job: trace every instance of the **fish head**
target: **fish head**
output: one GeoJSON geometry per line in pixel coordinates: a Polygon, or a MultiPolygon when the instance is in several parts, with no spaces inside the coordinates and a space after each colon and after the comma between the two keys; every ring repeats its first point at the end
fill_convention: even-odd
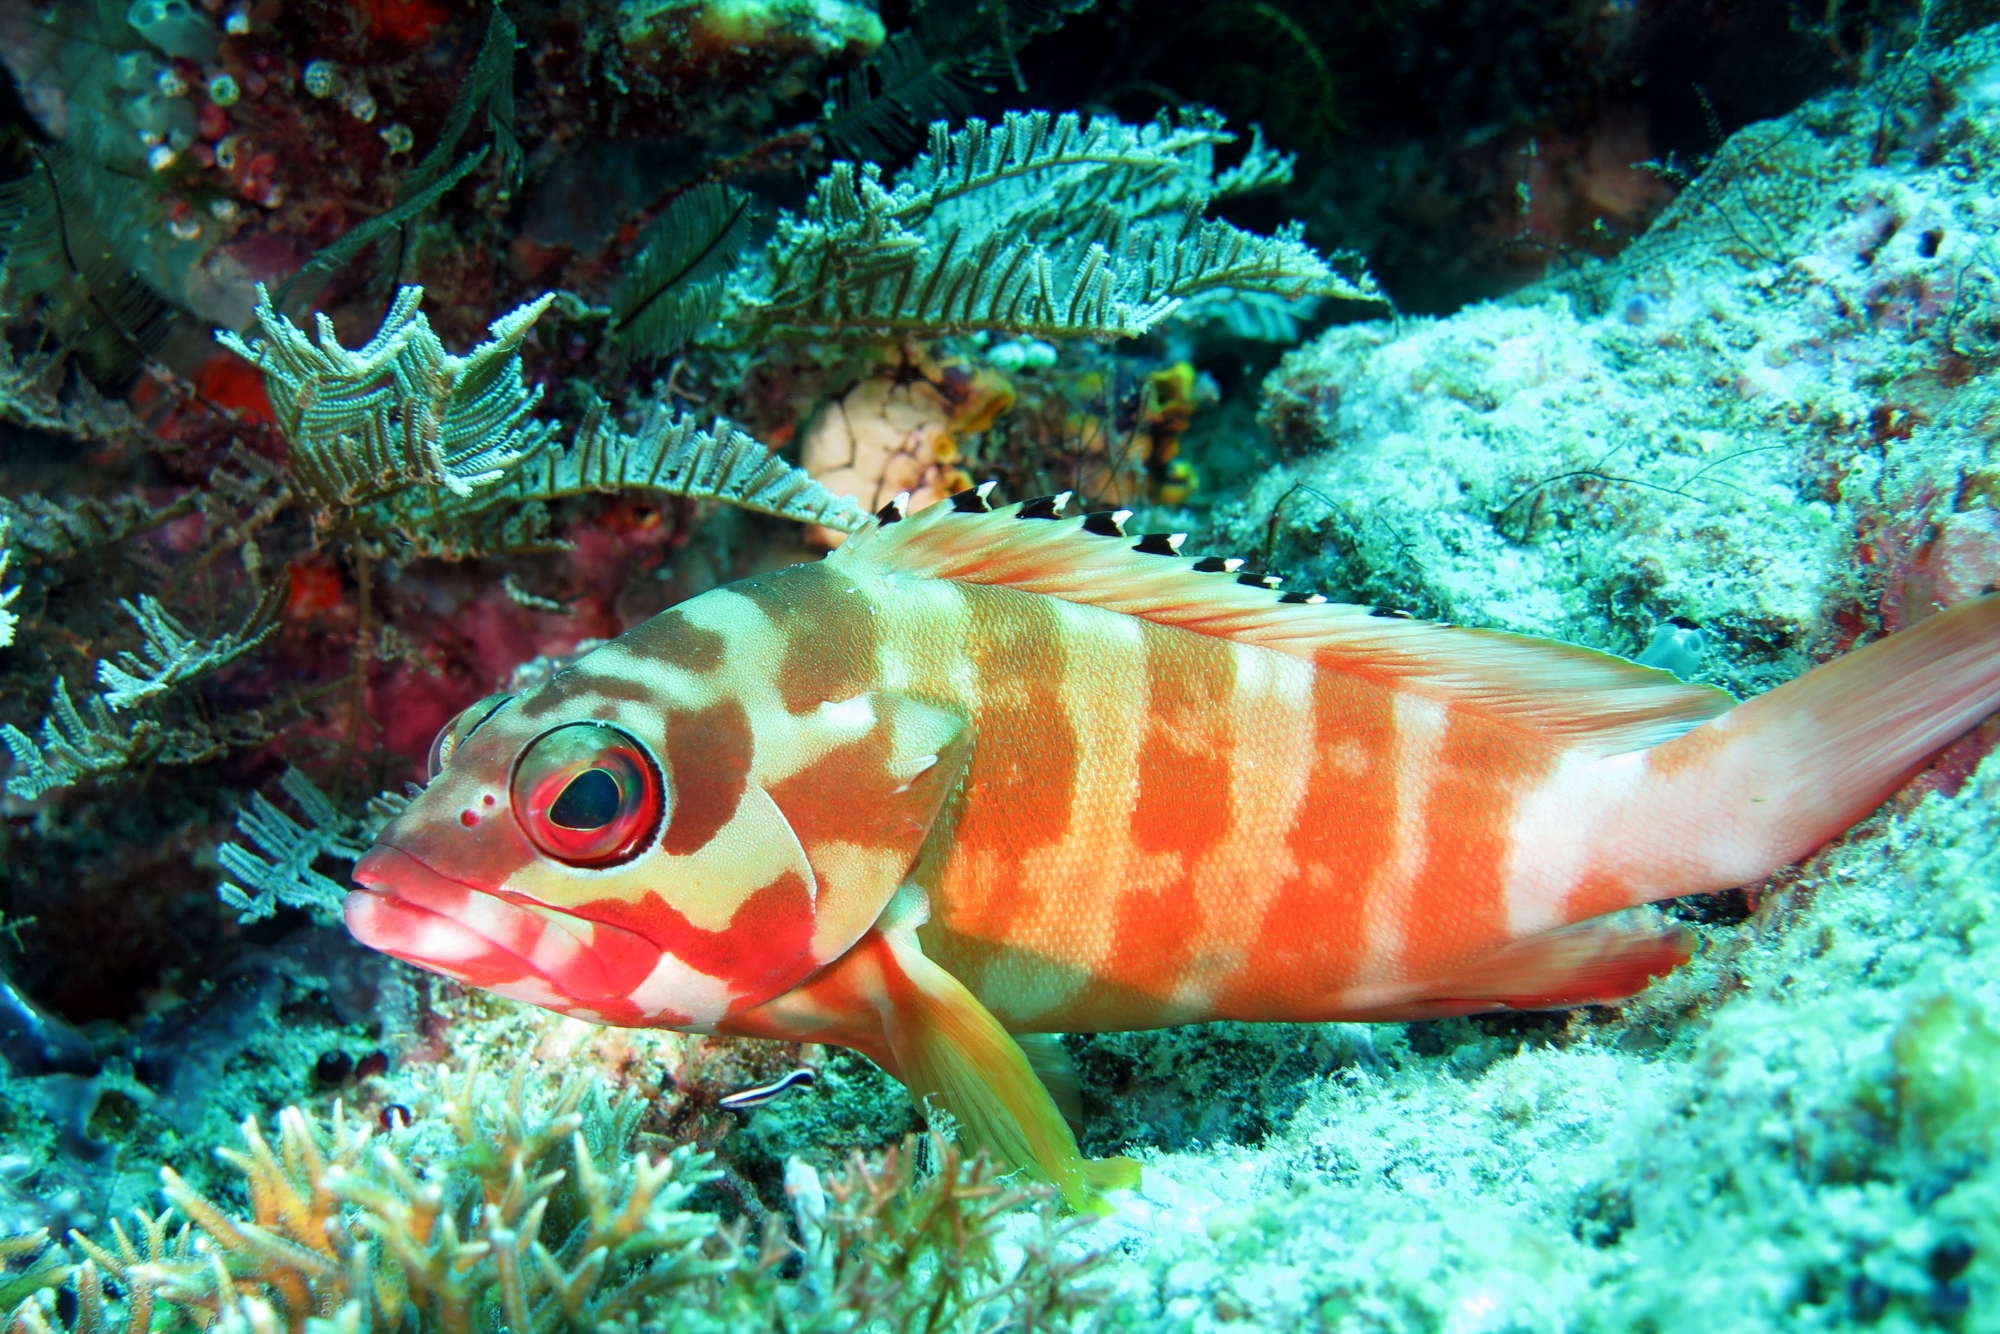
{"type": "Polygon", "coordinates": [[[523,694],[483,699],[447,726],[433,747],[430,780],[355,866],[344,916],[357,940],[411,963],[518,1000],[596,1022],[703,1030],[789,990],[854,943],[895,893],[943,796],[934,756],[957,740],[956,719],[913,719],[890,698],[862,696],[794,713],[724,673],[697,688],[665,666],[636,630],[523,694]],[[895,793],[886,773],[872,802],[863,750],[908,776],[895,793]],[[913,748],[924,753],[897,768],[888,752],[913,748]]]}

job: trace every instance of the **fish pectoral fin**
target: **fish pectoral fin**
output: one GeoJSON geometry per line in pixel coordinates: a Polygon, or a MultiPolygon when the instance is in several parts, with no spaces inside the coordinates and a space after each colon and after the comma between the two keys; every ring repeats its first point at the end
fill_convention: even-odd
{"type": "Polygon", "coordinates": [[[1422,986],[1416,996],[1343,1011],[1328,1019],[1363,1022],[1413,1021],[1501,1010],[1553,1010],[1627,998],[1691,958],[1695,938],[1686,929],[1651,921],[1636,925],[1622,913],[1571,924],[1512,942],[1482,960],[1422,986]]]}
{"type": "Polygon", "coordinates": [[[926,957],[910,929],[878,934],[888,955],[883,971],[889,1004],[884,1015],[885,1034],[902,1078],[915,1100],[944,1110],[956,1121],[962,1143],[970,1150],[985,1149],[1003,1169],[1019,1168],[1056,1186],[1067,1204],[1076,1211],[1103,1214],[1112,1209],[1102,1196],[1107,1190],[1138,1187],[1141,1166],[1127,1157],[1085,1160],[1069,1125],[1020,1044],[958,979],[926,957]]]}
{"type": "Polygon", "coordinates": [[[1080,1076],[1073,1060],[1057,1034],[1013,1034],[1035,1073],[1049,1094],[1072,1131],[1081,1135],[1083,1118],[1080,1076]]]}

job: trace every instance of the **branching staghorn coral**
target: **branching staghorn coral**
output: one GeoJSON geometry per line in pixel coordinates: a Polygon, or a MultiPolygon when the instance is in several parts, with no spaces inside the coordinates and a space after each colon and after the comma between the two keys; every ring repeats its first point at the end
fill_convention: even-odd
{"type": "Polygon", "coordinates": [[[824,1334],[868,1328],[924,1334],[1005,1329],[1062,1331],[1103,1296],[1084,1280],[1099,1258],[1062,1253],[1070,1224],[1056,1223],[1042,1192],[1000,1184],[983,1160],[969,1163],[941,1139],[930,1142],[935,1171],[920,1172],[914,1143],[825,1178],[795,1162],[786,1175],[799,1240],[774,1221],[750,1244],[746,1228],[688,1208],[700,1187],[719,1176],[707,1153],[683,1143],[656,1157],[630,1151],[643,1108],[636,1099],[608,1102],[599,1086],[575,1078],[556,1090],[522,1069],[504,1086],[474,1068],[458,1080],[441,1070],[432,1115],[383,1137],[336,1107],[326,1128],[295,1107],[279,1114],[275,1146],[248,1120],[244,1148],[220,1153],[242,1176],[250,1217],[237,1216],[163,1168],[168,1212],[139,1215],[133,1232],[114,1224],[110,1246],[71,1234],[85,1260],[72,1267],[32,1238],[18,1244],[33,1262],[6,1290],[16,1305],[5,1334],[54,1334],[53,1291],[67,1282],[78,1299],[70,1334],[144,1334],[158,1312],[199,1325],[250,1334],[404,1329],[429,1334],[550,1334],[568,1330],[785,1331],[824,1334]],[[1020,1239],[1018,1260],[1003,1256],[1000,1231],[1024,1204],[1040,1202],[1038,1229],[1020,1239]],[[107,1277],[122,1297],[107,1302],[107,1277]],[[798,1279],[780,1275],[797,1258],[798,1279]]]}
{"type": "Polygon", "coordinates": [[[997,127],[974,118],[954,133],[943,121],[932,125],[928,150],[887,186],[877,166],[838,161],[816,187],[803,217],[783,217],[763,275],[737,289],[740,322],[752,336],[829,337],[845,334],[933,336],[982,330],[1048,337],[1135,337],[1155,327],[1189,297],[1221,290],[1380,301],[1381,296],[1353,256],[1338,256],[1346,274],[1303,243],[1296,226],[1265,238],[1202,215],[1214,200],[1288,180],[1292,163],[1256,142],[1239,166],[1217,176],[1213,150],[1232,139],[1213,112],[1193,111],[1134,127],[1106,117],[1009,112],[997,127]]]}

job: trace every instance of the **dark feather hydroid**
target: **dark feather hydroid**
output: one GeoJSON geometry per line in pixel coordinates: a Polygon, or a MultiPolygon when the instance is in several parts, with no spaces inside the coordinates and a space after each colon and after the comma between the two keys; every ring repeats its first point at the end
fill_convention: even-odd
{"type": "Polygon", "coordinates": [[[45,329],[79,357],[87,375],[100,386],[116,386],[129,379],[165,336],[171,314],[163,301],[137,277],[119,249],[114,224],[126,194],[105,170],[68,144],[34,151],[30,168],[22,178],[0,185],[0,267],[8,306],[17,310],[26,302],[41,302],[45,329]]]}
{"type": "Polygon", "coordinates": [[[1026,91],[1017,63],[1018,53],[1033,37],[1056,30],[1067,17],[1091,8],[1095,0],[920,0],[912,6],[911,28],[893,34],[873,58],[831,82],[820,131],[837,148],[864,160],[884,161],[903,155],[923,142],[926,127],[932,120],[961,118],[972,110],[979,94],[992,91],[1000,77],[1009,75],[1019,91],[1026,91]]]}
{"type": "Polygon", "coordinates": [[[625,337],[640,355],[666,356],[679,349],[712,320],[719,308],[727,276],[750,241],[754,215],[749,195],[720,185],[706,182],[682,195],[648,227],[614,300],[612,332],[625,337]]]}

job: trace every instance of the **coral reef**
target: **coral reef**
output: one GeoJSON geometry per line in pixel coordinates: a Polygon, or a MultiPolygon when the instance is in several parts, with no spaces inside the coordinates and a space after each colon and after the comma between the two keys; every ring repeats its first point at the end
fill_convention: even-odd
{"type": "Polygon", "coordinates": [[[2000,1068],[1996,723],[1961,741],[1886,810],[1793,874],[1674,909],[1705,941],[1696,962],[1624,1007],[1386,1026],[1231,1026],[1066,1039],[1082,1081],[1086,1147],[1145,1156],[1147,1185],[1107,1222],[1077,1228],[955,1151],[880,1069],[844,1050],[584,1027],[412,972],[331,929],[351,862],[460,712],[715,584],[814,556],[900,490],[927,500],[990,477],[1015,496],[1070,490],[1342,600],[1593,644],[1745,695],[2000,583],[2000,461],[1994,457],[2000,39],[1970,4],[1571,4],[1139,6],[1074,0],[668,0],[458,7],[422,0],[0,5],[0,44],[22,111],[0,134],[0,833],[0,1304],[15,1330],[413,1328],[1631,1330],[2000,1329],[1994,1115],[2000,1068]]]}
{"type": "Polygon", "coordinates": [[[36,1233],[9,1240],[0,1256],[21,1262],[0,1288],[15,1334],[119,1329],[145,1334],[159,1310],[201,1326],[301,1332],[311,1328],[506,1331],[621,1328],[834,1330],[872,1325],[925,1332],[999,1326],[1062,1330],[1103,1295],[1083,1280],[1097,1261],[1060,1254],[1065,1231],[1043,1207],[1039,1231],[1001,1252],[1002,1225],[1033,1193],[997,1184],[985,1163],[967,1163],[942,1139],[925,1144],[930,1167],[919,1177],[916,1139],[870,1163],[857,1158],[827,1179],[802,1162],[786,1170],[797,1242],[773,1219],[747,1250],[744,1227],[686,1208],[713,1173],[708,1154],[683,1143],[654,1158],[631,1148],[645,1105],[634,1097],[608,1102],[600,1086],[574,1077],[561,1087],[530,1084],[524,1067],[503,1090],[473,1067],[456,1080],[443,1071],[434,1098],[382,1117],[382,1135],[335,1104],[326,1128],[292,1106],[277,1117],[275,1148],[253,1118],[242,1123],[243,1150],[222,1149],[250,1203],[250,1217],[236,1216],[164,1167],[165,1213],[138,1210],[134,1229],[112,1222],[108,1244],[74,1236],[84,1260],[65,1265],[36,1233]],[[69,1283],[75,1296],[75,1320],[52,1319],[54,1289],[69,1283]]]}
{"type": "Polygon", "coordinates": [[[1975,563],[1990,501],[1982,479],[1992,464],[1981,426],[1991,399],[1971,332],[1985,321],[1985,140],[1992,128],[1980,80],[1987,39],[1976,38],[1935,62],[1927,76],[1960,90],[1949,107],[1893,102],[1893,74],[1870,95],[1842,94],[1737,135],[1698,182],[1623,256],[1444,320],[1350,325],[1289,356],[1269,383],[1262,417],[1279,448],[1299,458],[1214,511],[1219,537],[1339,594],[1457,621],[1508,626],[1639,655],[1662,623],[1698,625],[1713,647],[1706,678],[1751,694],[1882,625],[1884,598],[1899,599],[1937,523],[1975,563]]]}

